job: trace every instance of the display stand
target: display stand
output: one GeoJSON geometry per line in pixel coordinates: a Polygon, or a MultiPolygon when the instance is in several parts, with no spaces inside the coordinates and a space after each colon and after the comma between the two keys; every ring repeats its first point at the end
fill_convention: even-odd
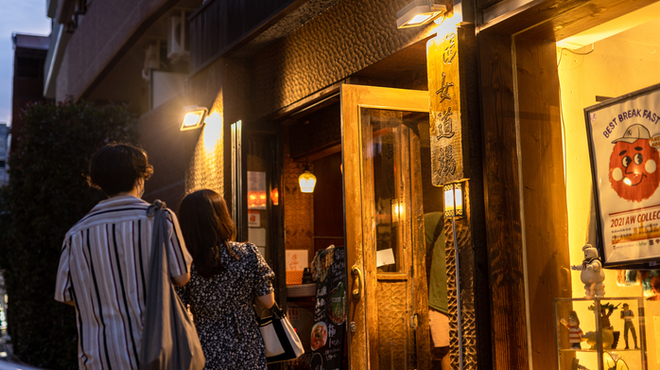
{"type": "Polygon", "coordinates": [[[647,369],[645,334],[644,299],[640,297],[604,297],[591,299],[583,298],[564,298],[554,299],[555,334],[557,341],[557,359],[559,370],[572,370],[647,369]],[[622,312],[625,303],[633,315],[626,313],[627,321],[622,312]],[[569,316],[574,318],[576,314],[579,321],[579,329],[576,329],[575,320],[568,321],[569,316]],[[575,338],[583,338],[582,342],[575,338]]]}

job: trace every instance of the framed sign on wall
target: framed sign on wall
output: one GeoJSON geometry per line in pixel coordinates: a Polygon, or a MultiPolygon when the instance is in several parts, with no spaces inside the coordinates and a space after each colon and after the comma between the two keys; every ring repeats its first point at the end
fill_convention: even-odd
{"type": "Polygon", "coordinates": [[[640,264],[655,265],[660,259],[660,172],[660,83],[638,91],[605,101],[605,102],[584,109],[589,146],[593,180],[598,236],[598,247],[604,267],[614,267],[629,268],[640,264]]]}

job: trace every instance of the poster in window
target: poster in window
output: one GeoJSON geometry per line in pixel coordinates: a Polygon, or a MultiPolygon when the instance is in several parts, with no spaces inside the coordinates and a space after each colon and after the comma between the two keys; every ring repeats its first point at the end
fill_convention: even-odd
{"type": "Polygon", "coordinates": [[[655,264],[660,258],[660,84],[658,84],[584,109],[589,142],[594,189],[594,196],[600,253],[605,267],[622,267],[645,263],[655,264]]]}

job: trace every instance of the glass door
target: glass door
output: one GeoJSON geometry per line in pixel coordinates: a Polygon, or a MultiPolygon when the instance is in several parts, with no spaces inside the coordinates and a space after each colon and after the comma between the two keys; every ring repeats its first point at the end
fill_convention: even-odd
{"type": "Polygon", "coordinates": [[[341,89],[342,133],[342,146],[344,173],[344,202],[346,229],[347,259],[352,296],[349,309],[349,329],[350,363],[352,369],[425,369],[430,368],[428,314],[428,298],[426,277],[424,223],[420,150],[420,127],[429,127],[429,92],[353,85],[343,85],[341,89]]]}

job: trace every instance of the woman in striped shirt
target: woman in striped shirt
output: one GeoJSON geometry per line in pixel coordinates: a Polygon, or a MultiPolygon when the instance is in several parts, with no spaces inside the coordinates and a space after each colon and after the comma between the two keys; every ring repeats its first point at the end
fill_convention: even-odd
{"type": "MultiPolygon", "coordinates": [[[[108,144],[93,155],[90,164],[89,183],[105,192],[109,198],[100,202],[67,233],[63,244],[57,276],[55,300],[75,306],[77,316],[79,369],[137,369],[139,365],[138,355],[141,345],[146,286],[150,263],[153,220],[146,215],[150,204],[140,199],[144,191],[144,183],[154,171],[143,151],[130,145],[122,144],[108,144]]],[[[184,244],[176,216],[169,209],[172,217],[168,250],[172,283],[176,285],[184,285],[189,279],[192,259],[184,244]]]]}

